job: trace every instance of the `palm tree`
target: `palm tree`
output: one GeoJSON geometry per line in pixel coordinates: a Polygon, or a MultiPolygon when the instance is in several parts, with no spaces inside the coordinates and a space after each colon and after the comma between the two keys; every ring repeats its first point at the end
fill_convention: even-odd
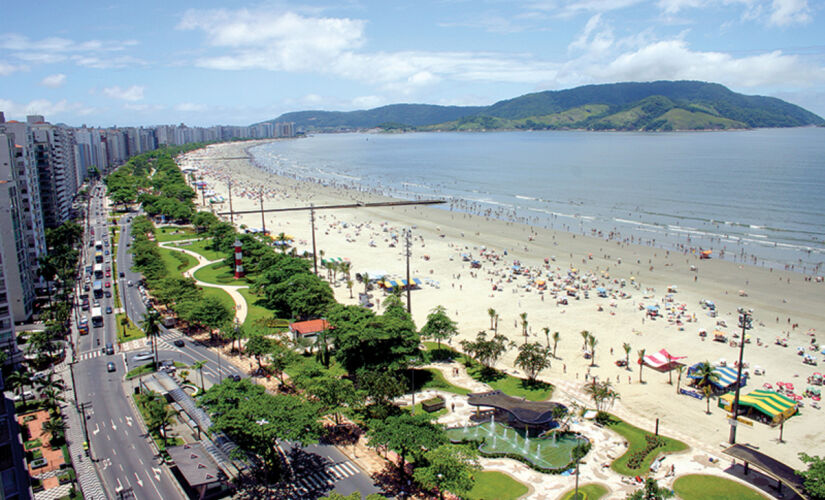
{"type": "Polygon", "coordinates": [[[573,499],[580,499],[578,490],[579,484],[579,465],[580,461],[588,451],[587,446],[583,443],[579,443],[581,444],[576,445],[572,451],[572,455],[576,465],[575,492],[573,499]]]}
{"type": "Polygon", "coordinates": [[[704,395],[706,399],[706,414],[711,414],[709,407],[710,407],[710,400],[713,395],[713,390],[712,386],[709,384],[707,385],[706,385],[701,388],[704,395]]]}
{"type": "Polygon", "coordinates": [[[37,273],[46,281],[47,287],[47,291],[49,306],[50,311],[52,304],[51,289],[51,284],[57,275],[57,268],[52,257],[47,255],[43,255],[38,258],[38,264],[39,264],[37,273]]]}
{"type": "Polygon", "coordinates": [[[153,362],[156,367],[158,364],[158,357],[156,341],[156,337],[159,331],[159,312],[155,309],[150,309],[144,314],[143,321],[143,328],[147,337],[149,337],[152,343],[152,350],[154,357],[153,362]]]}
{"type": "Polygon", "coordinates": [[[677,381],[676,393],[679,394],[680,384],[682,376],[683,373],[685,369],[685,365],[679,364],[677,364],[676,369],[678,374],[677,381]]]}
{"type": "Polygon", "coordinates": [[[42,427],[43,431],[49,434],[50,438],[50,446],[53,448],[64,439],[64,434],[66,427],[66,423],[60,415],[54,415],[48,420],[43,422],[42,427]]]}
{"type": "Polygon", "coordinates": [[[32,386],[33,383],[31,371],[25,370],[14,371],[9,374],[7,381],[10,387],[22,397],[22,401],[25,405],[26,400],[25,391],[25,387],[32,386]]]}
{"type": "Polygon", "coordinates": [[[287,243],[289,240],[285,234],[286,233],[280,232],[275,238],[275,240],[278,244],[279,248],[283,255],[284,254],[285,254],[287,250],[287,243]]]}
{"type": "Polygon", "coordinates": [[[201,386],[201,390],[202,394],[205,390],[204,388],[203,375],[203,370],[202,372],[203,367],[207,364],[207,360],[199,360],[201,361],[196,361],[192,364],[192,368],[199,371],[201,386]]]}
{"type": "Polygon", "coordinates": [[[646,351],[646,349],[641,349],[637,351],[638,356],[638,360],[640,369],[640,373],[639,377],[640,383],[643,383],[642,376],[642,371],[644,364],[644,358],[646,351]]]}
{"type": "Polygon", "coordinates": [[[364,293],[367,294],[370,280],[369,274],[365,272],[363,273],[362,274],[362,280],[364,284],[364,293]]]}
{"type": "Polygon", "coordinates": [[[493,330],[494,328],[494,321],[496,317],[496,313],[495,309],[492,308],[488,308],[488,314],[490,318],[490,329],[493,330]]]}
{"type": "Polygon", "coordinates": [[[630,370],[629,359],[629,355],[632,349],[631,345],[628,343],[623,343],[623,348],[626,354],[626,366],[628,370],[630,370]]]}
{"type": "Polygon", "coordinates": [[[557,359],[556,352],[557,345],[560,339],[560,332],[556,331],[553,334],[553,356],[556,360],[557,359]]]}
{"type": "Polygon", "coordinates": [[[353,296],[353,291],[352,293],[353,285],[353,281],[349,278],[347,278],[346,283],[346,285],[349,291],[350,297],[352,300],[353,296]]]}
{"type": "Polygon", "coordinates": [[[598,343],[597,339],[592,335],[589,335],[588,338],[587,342],[590,348],[591,354],[591,362],[590,367],[594,366],[595,362],[595,347],[598,343]]]}
{"type": "Polygon", "coordinates": [[[527,318],[527,314],[526,312],[522,312],[521,314],[520,312],[520,317],[522,324],[523,334],[525,337],[525,344],[527,341],[527,329],[528,323],[527,318]]]}
{"type": "Polygon", "coordinates": [[[582,330],[580,333],[583,339],[583,345],[582,350],[585,350],[587,346],[587,342],[590,335],[590,332],[586,330],[582,330]]]}
{"type": "Polygon", "coordinates": [[[42,391],[41,395],[44,399],[45,406],[48,408],[49,412],[53,415],[58,415],[60,408],[60,403],[66,401],[61,395],[59,390],[55,388],[49,388],[42,391]]]}
{"type": "Polygon", "coordinates": [[[497,333],[498,324],[500,316],[497,314],[495,315],[494,324],[494,333],[498,334],[497,333]]]}
{"type": "Polygon", "coordinates": [[[545,334],[546,338],[546,346],[548,350],[549,348],[549,344],[550,344],[549,340],[549,336],[550,328],[548,327],[543,327],[542,329],[545,334]]]}

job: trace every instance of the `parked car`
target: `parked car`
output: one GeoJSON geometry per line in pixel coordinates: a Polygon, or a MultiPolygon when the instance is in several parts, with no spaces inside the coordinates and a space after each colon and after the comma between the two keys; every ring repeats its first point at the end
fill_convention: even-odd
{"type": "Polygon", "coordinates": [[[241,379],[240,375],[234,374],[230,375],[229,375],[228,379],[229,378],[236,382],[239,382],[241,379]]]}
{"type": "Polygon", "coordinates": [[[106,281],[104,285],[106,288],[110,288],[111,284],[110,281],[106,281]]]}
{"type": "Polygon", "coordinates": [[[119,273],[119,277],[121,278],[125,277],[125,276],[124,272],[120,271],[119,273]]]}
{"type": "Polygon", "coordinates": [[[112,296],[111,291],[107,290],[104,293],[106,298],[111,298],[112,296]]]}
{"type": "Polygon", "coordinates": [[[110,314],[114,311],[113,310],[111,306],[107,306],[106,309],[106,314],[110,314]]]}
{"type": "Polygon", "coordinates": [[[112,362],[108,362],[106,366],[107,366],[107,371],[111,373],[116,371],[116,367],[114,363],[112,362]]]}

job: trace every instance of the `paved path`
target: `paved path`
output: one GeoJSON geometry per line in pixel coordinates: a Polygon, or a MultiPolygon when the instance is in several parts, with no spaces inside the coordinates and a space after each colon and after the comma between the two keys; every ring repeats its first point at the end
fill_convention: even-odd
{"type": "MultiPolygon", "coordinates": [[[[587,437],[594,445],[580,466],[580,484],[599,483],[609,490],[609,498],[622,498],[639,488],[632,480],[613,471],[608,465],[624,453],[626,448],[625,439],[617,433],[580,419],[572,423],[571,430],[587,437]]],[[[675,478],[667,475],[671,466],[675,467],[676,476],[693,473],[710,474],[741,482],[739,477],[727,473],[730,459],[722,459],[721,448],[717,450],[668,428],[663,434],[683,441],[692,448],[683,453],[667,455],[660,469],[650,475],[656,478],[661,486],[671,487],[675,478]]],[[[574,480],[570,475],[557,475],[540,473],[515,460],[496,458],[481,458],[480,462],[485,470],[493,470],[505,473],[528,486],[530,490],[524,498],[543,500],[557,499],[564,493],[573,488],[574,480]]],[[[416,402],[438,395],[444,397],[448,412],[438,420],[448,427],[463,426],[470,422],[470,417],[476,410],[467,403],[466,396],[438,390],[426,390],[416,394],[416,402]]],[[[475,392],[490,391],[490,387],[473,379],[468,374],[463,364],[456,362],[439,362],[424,367],[439,369],[448,382],[475,392]]],[[[558,381],[552,400],[568,405],[593,406],[583,389],[583,383],[558,381]]],[[[653,430],[655,421],[642,420],[628,412],[618,401],[609,411],[641,428],[653,430]]],[[[396,400],[403,405],[410,405],[411,394],[396,400]]],[[[744,483],[753,488],[754,484],[744,483]]]]}
{"type": "Polygon", "coordinates": [[[186,277],[192,277],[198,286],[222,289],[228,293],[234,302],[236,307],[235,316],[239,323],[243,324],[248,313],[248,307],[245,299],[238,290],[244,288],[250,288],[245,285],[241,286],[237,285],[223,285],[204,282],[196,279],[194,275],[199,269],[223,261],[219,260],[210,261],[198,253],[184,248],[173,246],[173,244],[178,244],[197,240],[181,240],[177,241],[159,243],[159,246],[171,250],[181,252],[196,258],[198,263],[195,267],[191,268],[182,274],[186,277]]]}

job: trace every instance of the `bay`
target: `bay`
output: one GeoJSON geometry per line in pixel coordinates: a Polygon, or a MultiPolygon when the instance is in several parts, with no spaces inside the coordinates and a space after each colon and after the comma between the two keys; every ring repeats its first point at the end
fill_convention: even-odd
{"type": "Polygon", "coordinates": [[[560,230],[605,236],[611,232],[633,241],[673,249],[710,249],[727,259],[806,272],[823,272],[825,249],[825,128],[797,128],[718,132],[632,133],[571,131],[525,132],[377,134],[373,133],[327,134],[265,144],[250,150],[257,165],[279,175],[410,199],[443,198],[450,201],[446,209],[466,211],[560,230]]]}

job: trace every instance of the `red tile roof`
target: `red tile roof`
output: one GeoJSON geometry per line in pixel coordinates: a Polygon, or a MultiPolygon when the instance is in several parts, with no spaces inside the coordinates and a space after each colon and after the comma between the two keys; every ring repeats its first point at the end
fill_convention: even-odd
{"type": "Polygon", "coordinates": [[[324,319],[318,319],[292,323],[289,325],[291,331],[304,335],[321,332],[330,329],[330,325],[328,321],[324,319]]]}

